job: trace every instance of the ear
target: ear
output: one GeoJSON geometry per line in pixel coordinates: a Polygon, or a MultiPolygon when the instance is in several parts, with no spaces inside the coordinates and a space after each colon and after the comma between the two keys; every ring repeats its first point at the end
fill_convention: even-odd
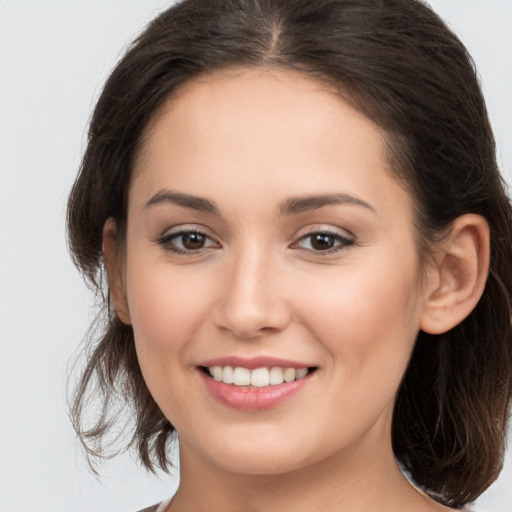
{"type": "Polygon", "coordinates": [[[110,296],[111,296],[116,314],[123,323],[130,324],[131,322],[126,294],[126,290],[124,274],[124,257],[121,256],[117,225],[113,218],[109,218],[105,223],[102,236],[102,249],[106,272],[108,279],[110,296]]]}
{"type": "Polygon", "coordinates": [[[456,219],[447,235],[435,250],[434,255],[434,262],[429,269],[424,307],[421,318],[420,327],[423,331],[432,334],[441,334],[453,328],[467,317],[477,304],[484,290],[489,267],[490,253],[490,238],[488,222],[481,216],[474,214],[466,214],[456,219]]]}

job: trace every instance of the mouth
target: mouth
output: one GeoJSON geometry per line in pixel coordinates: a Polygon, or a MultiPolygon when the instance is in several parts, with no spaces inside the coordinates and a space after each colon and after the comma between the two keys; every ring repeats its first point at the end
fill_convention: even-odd
{"type": "Polygon", "coordinates": [[[242,411],[260,411],[270,409],[279,406],[298,393],[311,381],[318,368],[298,365],[294,366],[262,366],[263,361],[250,361],[247,366],[214,364],[208,363],[198,367],[199,373],[211,397],[221,404],[230,408],[242,411]]]}
{"type": "Polygon", "coordinates": [[[252,369],[240,366],[222,366],[217,365],[213,366],[200,366],[199,368],[204,374],[218,382],[238,387],[262,388],[272,386],[278,386],[284,383],[291,383],[303,379],[316,371],[317,367],[302,367],[298,368],[292,367],[281,367],[277,366],[267,367],[261,367],[252,369]]]}

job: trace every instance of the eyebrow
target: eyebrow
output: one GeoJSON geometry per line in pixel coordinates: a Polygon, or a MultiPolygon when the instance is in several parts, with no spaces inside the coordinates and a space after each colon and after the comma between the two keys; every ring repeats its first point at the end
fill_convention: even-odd
{"type": "Polygon", "coordinates": [[[334,194],[330,194],[291,198],[283,203],[280,209],[282,215],[290,215],[297,214],[331,205],[354,205],[366,208],[376,213],[376,210],[368,203],[356,197],[347,194],[339,193],[334,194]]]}
{"type": "MultiPolygon", "coordinates": [[[[363,207],[376,213],[375,209],[368,203],[356,197],[342,193],[328,194],[300,197],[291,198],[282,203],[280,210],[281,215],[292,215],[297,214],[331,205],[354,205],[363,207]]],[[[205,198],[188,194],[166,190],[162,190],[156,194],[145,204],[144,209],[150,208],[156,205],[164,203],[169,203],[213,215],[220,215],[220,210],[213,202],[205,198]]]]}
{"type": "Polygon", "coordinates": [[[215,215],[219,215],[219,210],[214,203],[207,199],[196,196],[166,190],[162,190],[156,194],[145,204],[144,209],[146,209],[162,203],[169,203],[198,211],[215,215]]]}

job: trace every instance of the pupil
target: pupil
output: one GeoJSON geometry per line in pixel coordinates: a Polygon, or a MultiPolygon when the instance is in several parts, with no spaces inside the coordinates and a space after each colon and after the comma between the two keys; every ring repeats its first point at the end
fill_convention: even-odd
{"type": "Polygon", "coordinates": [[[317,249],[318,250],[324,250],[332,248],[334,244],[334,241],[332,236],[324,234],[318,234],[313,237],[312,244],[313,248],[317,249]]]}
{"type": "Polygon", "coordinates": [[[204,246],[205,236],[199,233],[190,233],[183,236],[183,246],[190,250],[202,248],[204,246]]]}

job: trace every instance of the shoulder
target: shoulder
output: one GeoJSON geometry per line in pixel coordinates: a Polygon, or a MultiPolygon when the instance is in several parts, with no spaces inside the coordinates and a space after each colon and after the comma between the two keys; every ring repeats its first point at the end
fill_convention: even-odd
{"type": "Polygon", "coordinates": [[[157,504],[143,509],[138,512],[157,512],[157,510],[159,506],[159,504],[157,504]]]}

